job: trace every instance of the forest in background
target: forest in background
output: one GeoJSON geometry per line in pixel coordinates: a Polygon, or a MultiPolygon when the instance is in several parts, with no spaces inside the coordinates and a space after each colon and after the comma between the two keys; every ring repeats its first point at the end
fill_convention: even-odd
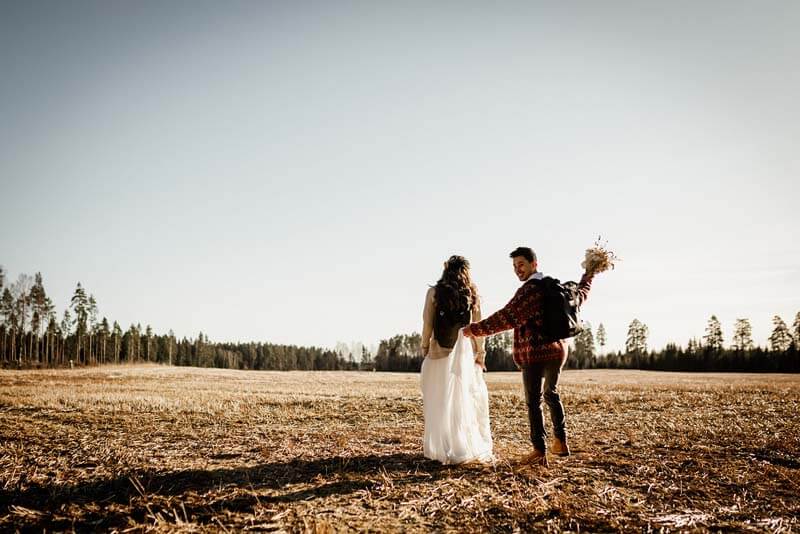
{"type": "MultiPolygon", "coordinates": [[[[649,328],[636,318],[629,325],[624,351],[605,351],[606,333],[602,322],[595,331],[590,324],[584,323],[584,331],[569,342],[569,354],[565,367],[569,369],[630,369],[678,371],[796,372],[800,372],[800,312],[795,317],[792,329],[778,316],[773,317],[774,328],[766,348],[753,344],[750,322],[746,319],[737,319],[731,343],[725,343],[721,325],[715,315],[710,317],[703,339],[690,339],[685,347],[672,342],[659,350],[649,349],[647,342],[649,328]]],[[[373,364],[378,370],[397,371],[419,371],[423,358],[419,351],[420,334],[398,335],[380,342],[373,364]]],[[[512,355],[513,339],[511,330],[486,338],[486,366],[489,371],[516,371],[512,355]]]]}
{"type": "Polygon", "coordinates": [[[165,334],[156,334],[150,325],[131,324],[124,331],[119,323],[100,316],[96,299],[79,282],[71,298],[69,306],[59,318],[51,299],[47,296],[41,273],[31,276],[23,274],[13,283],[7,284],[4,270],[0,266],[0,365],[5,368],[36,367],[57,367],[149,362],[169,365],[266,370],[345,370],[358,368],[355,355],[324,348],[277,344],[265,342],[227,343],[213,342],[201,332],[194,338],[177,338],[171,330],[165,334]]]}
{"type": "MultiPolygon", "coordinates": [[[[171,330],[165,334],[156,334],[149,325],[131,324],[125,330],[116,322],[100,316],[96,299],[78,282],[68,307],[59,317],[45,289],[41,272],[31,276],[22,273],[14,283],[7,283],[5,271],[0,266],[0,365],[5,368],[56,367],[148,362],[173,365],[261,370],[362,370],[418,372],[422,362],[419,333],[401,334],[380,341],[376,350],[370,351],[360,343],[349,345],[340,342],[335,349],[256,342],[221,343],[212,341],[201,332],[194,338],[177,338],[171,330]]],[[[757,346],[752,340],[752,329],[748,319],[736,319],[729,343],[725,342],[722,326],[716,316],[710,316],[703,339],[690,339],[685,347],[672,342],[658,351],[648,348],[648,326],[634,318],[629,326],[624,351],[605,351],[607,335],[602,322],[595,331],[588,323],[582,333],[570,341],[567,368],[578,369],[604,368],[685,371],[733,371],[800,372],[800,315],[798,311],[791,327],[779,316],[773,316],[773,329],[766,347],[757,346]]],[[[512,356],[512,338],[510,330],[486,339],[486,366],[489,371],[516,371],[512,356]]]]}

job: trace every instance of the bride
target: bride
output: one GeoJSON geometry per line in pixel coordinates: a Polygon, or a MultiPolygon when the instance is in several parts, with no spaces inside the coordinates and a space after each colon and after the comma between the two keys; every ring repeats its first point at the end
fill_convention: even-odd
{"type": "Polygon", "coordinates": [[[485,369],[483,339],[467,339],[461,332],[462,327],[480,320],[480,307],[476,288],[470,277],[468,260],[460,256],[451,256],[445,263],[441,279],[427,291],[423,313],[422,350],[425,357],[421,371],[421,385],[425,426],[423,447],[425,457],[447,464],[455,464],[474,460],[489,462],[493,459],[488,410],[488,392],[482,373],[485,369]]]}

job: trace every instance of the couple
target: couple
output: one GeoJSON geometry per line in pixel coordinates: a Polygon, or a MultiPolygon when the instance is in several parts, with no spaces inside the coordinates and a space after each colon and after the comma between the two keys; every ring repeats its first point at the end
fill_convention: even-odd
{"type": "MultiPolygon", "coordinates": [[[[547,466],[544,421],[541,406],[543,396],[550,410],[554,436],[550,451],[561,456],[569,455],[564,410],[557,389],[560,373],[568,355],[566,339],[538,344],[533,342],[533,333],[542,328],[542,290],[536,281],[544,279],[538,268],[536,254],[529,247],[519,247],[510,253],[515,274],[523,284],[506,306],[482,321],[477,289],[471,279],[468,260],[460,256],[452,256],[445,263],[441,279],[427,292],[423,314],[422,351],[425,357],[421,372],[421,384],[425,424],[423,448],[426,457],[449,465],[471,461],[490,462],[494,459],[488,412],[488,392],[483,376],[485,354],[483,337],[514,329],[513,359],[522,372],[533,452],[525,456],[524,461],[547,466]]],[[[578,286],[579,305],[585,300],[591,287],[592,274],[585,272],[578,286]]]]}

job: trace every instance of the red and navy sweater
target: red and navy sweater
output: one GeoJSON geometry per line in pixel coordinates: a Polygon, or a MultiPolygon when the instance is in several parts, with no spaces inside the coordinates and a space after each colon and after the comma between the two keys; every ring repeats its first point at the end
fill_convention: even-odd
{"type": "MultiPolygon", "coordinates": [[[[518,367],[522,367],[528,364],[540,362],[566,359],[567,353],[567,342],[563,340],[542,344],[532,344],[532,333],[537,329],[541,329],[543,320],[542,309],[542,297],[541,288],[530,279],[517,290],[511,300],[504,307],[480,322],[474,323],[470,326],[471,332],[477,336],[487,336],[510,329],[514,328],[513,359],[518,367]]],[[[583,274],[578,286],[579,302],[582,303],[587,297],[591,287],[592,275],[583,274]]]]}

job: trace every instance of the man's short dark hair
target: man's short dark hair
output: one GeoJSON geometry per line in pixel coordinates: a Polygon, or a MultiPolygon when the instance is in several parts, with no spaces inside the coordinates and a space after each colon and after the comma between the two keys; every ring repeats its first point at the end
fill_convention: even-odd
{"type": "Polygon", "coordinates": [[[533,262],[538,261],[535,252],[531,248],[527,247],[518,247],[510,253],[510,258],[519,257],[523,257],[529,262],[533,262]]]}

